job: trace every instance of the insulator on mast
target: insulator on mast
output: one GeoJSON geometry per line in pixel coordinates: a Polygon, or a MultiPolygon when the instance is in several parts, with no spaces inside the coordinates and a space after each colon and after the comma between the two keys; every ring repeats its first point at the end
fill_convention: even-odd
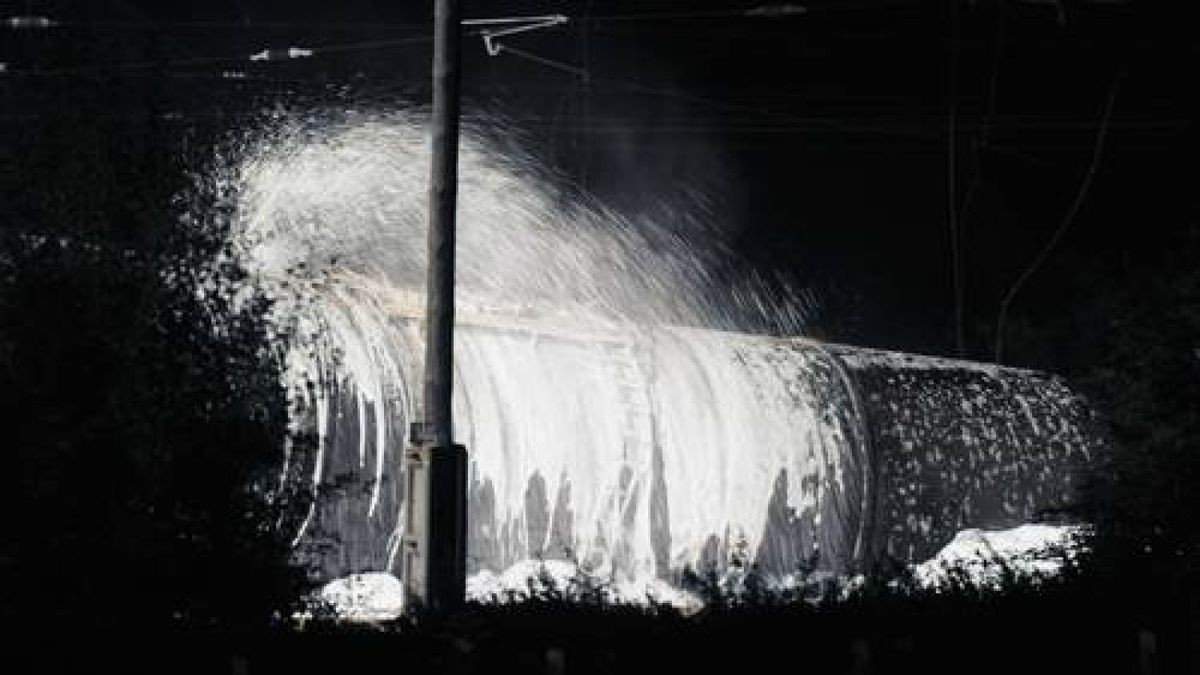
{"type": "Polygon", "coordinates": [[[311,57],[314,53],[313,49],[298,47],[289,47],[285,49],[266,49],[250,55],[249,61],[278,61],[311,57]]]}
{"type": "Polygon", "coordinates": [[[17,30],[42,29],[47,29],[57,26],[58,22],[46,16],[22,15],[11,16],[4,19],[4,26],[10,29],[17,30]]]}
{"type": "Polygon", "coordinates": [[[775,5],[763,5],[750,9],[745,12],[746,16],[755,17],[771,18],[802,15],[808,12],[806,6],[791,4],[777,4],[775,5]]]}

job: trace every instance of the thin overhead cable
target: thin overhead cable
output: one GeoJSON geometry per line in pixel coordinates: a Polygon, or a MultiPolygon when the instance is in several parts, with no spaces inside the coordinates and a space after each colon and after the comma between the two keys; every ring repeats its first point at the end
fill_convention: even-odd
{"type": "Polygon", "coordinates": [[[494,58],[502,53],[509,53],[535,63],[579,76],[586,81],[589,77],[588,71],[571,64],[541,56],[497,42],[498,38],[504,38],[561,25],[569,22],[565,15],[543,15],[539,16],[523,16],[471,19],[461,21],[464,26],[480,27],[478,33],[482,38],[486,53],[494,58]]]}
{"type": "Polygon", "coordinates": [[[491,54],[494,56],[504,53],[510,53],[516,56],[541,65],[569,73],[578,77],[585,81],[589,81],[590,75],[587,70],[562,62],[543,57],[506,45],[497,43],[495,46],[495,52],[491,54]]]}
{"type": "Polygon", "coordinates": [[[491,57],[499,54],[501,46],[496,39],[551,27],[567,23],[567,17],[560,15],[551,15],[536,17],[510,17],[490,19],[472,19],[464,20],[462,24],[468,26],[484,26],[480,31],[486,51],[491,57]]]}
{"type": "Polygon", "coordinates": [[[1116,100],[1126,70],[1123,66],[1117,73],[1109,89],[1096,137],[1090,162],[1074,198],[1059,225],[1046,243],[1031,262],[1018,277],[1002,299],[998,312],[995,339],[994,360],[998,364],[1002,361],[1007,314],[1011,304],[1020,290],[1048,258],[1074,222],[1090,190],[1102,156],[1116,100]]]}
{"type": "MultiPolygon", "coordinates": [[[[55,24],[62,27],[115,28],[173,28],[206,29],[234,28],[239,29],[293,29],[316,28],[327,30],[428,30],[430,22],[321,22],[299,21],[148,21],[109,21],[63,22],[55,24]]],[[[635,13],[602,15],[590,15],[585,20],[591,23],[628,22],[653,22],[682,20],[743,18],[760,20],[799,16],[816,10],[805,5],[785,4],[766,4],[748,8],[635,13]]],[[[497,25],[526,23],[531,17],[508,17],[503,19],[469,19],[464,21],[464,25],[497,25]]],[[[869,7],[873,5],[856,5],[849,8],[869,7]]]]}
{"type": "MultiPolygon", "coordinates": [[[[205,56],[148,61],[139,61],[38,71],[37,75],[61,75],[151,69],[249,61],[255,62],[292,60],[326,54],[392,48],[433,43],[429,34],[402,38],[364,41],[315,47],[268,48],[248,55],[205,56]]],[[[463,26],[474,28],[463,35],[482,37],[488,55],[496,56],[504,52],[553,68],[574,74],[586,79],[587,73],[582,69],[500,43],[495,39],[566,23],[567,17],[560,15],[487,18],[463,20],[463,26]]],[[[159,26],[148,22],[145,26],[159,26]]]]}
{"type": "MultiPolygon", "coordinates": [[[[583,79],[580,88],[581,95],[580,108],[583,123],[589,126],[592,122],[591,99],[591,49],[590,26],[586,23],[582,25],[581,39],[578,46],[581,52],[580,59],[583,68],[589,75],[583,79]]],[[[589,171],[591,160],[591,142],[586,134],[580,134],[577,138],[581,141],[582,151],[577,173],[580,187],[585,191],[588,187],[589,171]]],[[[590,18],[593,8],[593,0],[587,0],[584,9],[584,19],[590,18]]]]}
{"type": "Polygon", "coordinates": [[[306,58],[317,55],[404,47],[432,43],[432,38],[428,36],[346,43],[307,48],[291,47],[284,49],[270,49],[248,54],[209,56],[156,60],[133,61],[45,70],[33,72],[10,70],[10,75],[27,74],[43,76],[52,76],[145,70],[243,62],[273,61],[286,59],[306,58]]]}

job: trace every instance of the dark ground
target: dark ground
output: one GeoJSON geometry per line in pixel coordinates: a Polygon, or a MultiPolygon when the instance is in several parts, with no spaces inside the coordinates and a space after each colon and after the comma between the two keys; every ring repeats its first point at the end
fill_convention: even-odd
{"type": "Polygon", "coordinates": [[[1011,587],[1005,593],[986,597],[963,593],[913,598],[876,597],[823,608],[757,605],[710,611],[685,619],[673,613],[562,604],[551,599],[516,607],[473,607],[457,615],[386,627],[310,626],[305,631],[236,636],[206,634],[196,630],[131,632],[122,627],[59,631],[63,647],[35,649],[39,672],[112,670],[122,672],[270,673],[371,672],[394,670],[437,673],[512,672],[533,673],[808,672],[829,675],[840,673],[1194,673],[1196,644],[1179,623],[1154,623],[1124,612],[1112,591],[1076,582],[1037,589],[1011,587]]]}

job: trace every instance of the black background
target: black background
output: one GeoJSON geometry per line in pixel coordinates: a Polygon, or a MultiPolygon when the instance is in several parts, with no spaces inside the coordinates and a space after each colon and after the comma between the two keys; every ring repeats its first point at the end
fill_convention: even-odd
{"type": "MultiPolygon", "coordinates": [[[[952,179],[960,224],[966,355],[990,359],[999,300],[1060,225],[1090,164],[1106,99],[1116,86],[1111,124],[1092,187],[1066,235],[1012,303],[1012,321],[1033,323],[1089,301],[1070,279],[1139,256],[1195,242],[1195,171],[1189,157],[1197,49],[1180,5],[1151,2],[987,0],[804,3],[799,14],[775,17],[746,16],[756,2],[465,2],[467,18],[562,12],[572,20],[565,26],[509,39],[508,45],[589,72],[588,80],[508,53],[489,59],[477,37],[464,40],[464,91],[468,114],[502,114],[524,132],[521,141],[579,186],[628,211],[660,200],[684,208],[696,190],[713,199],[716,220],[754,264],[791,275],[815,290],[820,303],[809,332],[822,337],[882,347],[956,353],[949,203],[952,179]]],[[[123,84],[104,90],[96,109],[117,115],[164,109],[187,121],[217,117],[252,91],[261,104],[275,92],[324,91],[364,100],[427,103],[431,2],[166,2],[104,0],[97,2],[15,2],[4,13],[48,15],[62,24],[49,31],[7,31],[0,40],[10,119],[35,90],[82,78],[111,78],[123,84]],[[294,45],[318,49],[314,59],[250,64],[248,53],[294,45]],[[246,81],[224,79],[226,71],[244,72],[246,81]]],[[[1012,360],[1054,369],[1063,361],[1040,348],[1023,353],[1017,342],[1012,360]]]]}

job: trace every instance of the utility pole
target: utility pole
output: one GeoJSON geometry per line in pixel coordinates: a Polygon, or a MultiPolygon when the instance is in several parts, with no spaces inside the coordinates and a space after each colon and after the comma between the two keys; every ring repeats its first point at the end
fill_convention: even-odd
{"type": "Polygon", "coordinates": [[[431,121],[431,162],[426,303],[423,419],[413,427],[406,458],[408,482],[403,576],[409,609],[442,612],[457,608],[464,601],[466,553],[466,448],[452,442],[452,408],[456,206],[460,105],[460,13],[458,0],[435,0],[433,75],[433,108],[431,121]]]}

